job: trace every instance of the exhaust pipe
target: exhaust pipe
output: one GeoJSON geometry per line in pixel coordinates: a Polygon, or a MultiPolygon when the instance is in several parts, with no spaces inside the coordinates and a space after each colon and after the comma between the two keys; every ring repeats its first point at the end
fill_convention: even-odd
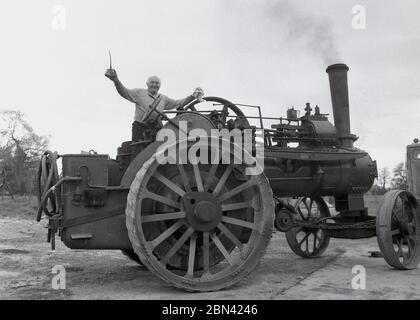
{"type": "Polygon", "coordinates": [[[350,133],[350,128],[349,102],[347,73],[349,69],[346,64],[335,64],[329,66],[326,70],[327,74],[328,72],[334,120],[334,123],[337,130],[339,139],[344,147],[353,147],[353,142],[358,138],[354,135],[350,133]]]}

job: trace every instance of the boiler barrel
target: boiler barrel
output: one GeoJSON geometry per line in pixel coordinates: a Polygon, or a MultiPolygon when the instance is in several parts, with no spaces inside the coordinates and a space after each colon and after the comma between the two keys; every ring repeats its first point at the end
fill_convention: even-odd
{"type": "Polygon", "coordinates": [[[365,157],[353,160],[317,162],[301,161],[295,162],[279,158],[265,158],[264,173],[268,178],[274,194],[279,197],[323,196],[333,196],[351,193],[364,193],[370,189],[376,175],[376,164],[367,154],[365,157]]]}

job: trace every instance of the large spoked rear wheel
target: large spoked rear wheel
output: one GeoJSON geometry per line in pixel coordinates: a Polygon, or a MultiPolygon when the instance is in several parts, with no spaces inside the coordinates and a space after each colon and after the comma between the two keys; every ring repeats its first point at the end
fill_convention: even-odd
{"type": "MultiPolygon", "coordinates": [[[[302,227],[295,227],[286,232],[286,239],[290,247],[294,253],[304,258],[314,258],[320,256],[325,251],[329,244],[330,239],[322,229],[302,227]]],[[[303,197],[298,200],[295,205],[295,209],[296,213],[295,218],[296,221],[311,222],[315,222],[323,218],[329,217],[330,213],[326,202],[320,197],[315,198],[303,197]]]]}
{"type": "Polygon", "coordinates": [[[386,193],[377,213],[377,223],[376,228],[378,244],[386,262],[391,266],[398,269],[406,270],[416,268],[420,260],[420,224],[419,209],[415,197],[406,191],[398,190],[393,190],[386,193]]]}
{"type": "Polygon", "coordinates": [[[274,206],[271,189],[266,178],[262,173],[258,175],[244,175],[245,164],[222,164],[220,160],[210,164],[169,164],[161,165],[158,160],[159,152],[145,163],[134,179],[129,192],[126,211],[128,233],[134,249],[146,267],[161,279],[177,287],[192,291],[210,291],[219,290],[235,284],[251,272],[257,265],[264,254],[272,233],[274,214],[274,206]]]}

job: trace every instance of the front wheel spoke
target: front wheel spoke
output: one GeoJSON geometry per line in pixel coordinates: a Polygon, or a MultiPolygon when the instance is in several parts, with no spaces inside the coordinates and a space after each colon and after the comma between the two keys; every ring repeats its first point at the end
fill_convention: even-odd
{"type": "Polygon", "coordinates": [[[181,236],[167,253],[161,261],[164,265],[166,265],[174,254],[177,252],[192,234],[195,230],[193,229],[195,228],[189,227],[185,233],[181,236]]]}
{"type": "Polygon", "coordinates": [[[191,192],[192,190],[189,181],[189,179],[185,171],[185,169],[183,165],[182,164],[178,164],[178,170],[181,176],[182,181],[184,185],[184,187],[187,192],[191,192]]]}
{"type": "Polygon", "coordinates": [[[304,222],[305,221],[308,220],[307,217],[306,219],[302,212],[300,207],[298,204],[297,209],[297,211],[300,216],[304,222]]]}
{"type": "Polygon", "coordinates": [[[207,231],[205,232],[203,232],[203,269],[204,273],[202,274],[208,274],[209,272],[209,267],[210,263],[209,262],[210,258],[209,241],[209,232],[207,231]]]}
{"type": "Polygon", "coordinates": [[[157,194],[150,191],[146,191],[144,197],[147,198],[151,199],[158,202],[159,202],[176,209],[180,209],[180,204],[170,199],[157,194]]]}
{"type": "Polygon", "coordinates": [[[246,202],[241,202],[224,204],[223,203],[221,207],[223,212],[228,211],[238,210],[240,209],[249,208],[252,206],[252,202],[250,201],[244,201],[246,202]]]}
{"type": "Polygon", "coordinates": [[[177,194],[181,197],[183,197],[185,193],[185,191],[180,188],[180,187],[164,176],[158,172],[155,172],[153,176],[163,184],[171,190],[177,194]]]}
{"type": "Polygon", "coordinates": [[[209,172],[207,176],[206,182],[204,186],[204,191],[207,192],[211,186],[218,167],[218,164],[213,164],[211,167],[209,172]]]}
{"type": "Polygon", "coordinates": [[[310,198],[305,198],[303,201],[303,202],[308,214],[308,218],[312,217],[311,216],[311,210],[310,206],[308,206],[307,200],[310,198]]]}
{"type": "Polygon", "coordinates": [[[142,223],[146,223],[160,221],[173,220],[178,219],[182,219],[186,217],[186,213],[183,211],[178,211],[180,212],[176,212],[161,214],[155,214],[143,216],[142,217],[141,219],[142,223]]]}
{"type": "Polygon", "coordinates": [[[314,213],[312,211],[314,200],[312,198],[310,199],[309,210],[310,214],[314,213]]]}
{"type": "Polygon", "coordinates": [[[407,234],[404,238],[405,242],[406,240],[408,251],[408,256],[410,257],[414,248],[412,246],[410,240],[411,240],[409,236],[407,234]]]}
{"type": "Polygon", "coordinates": [[[224,201],[247,189],[255,185],[255,183],[253,179],[249,179],[248,181],[223,194],[220,198],[220,201],[224,201]]]}
{"type": "Polygon", "coordinates": [[[197,233],[193,233],[191,236],[190,241],[189,250],[188,267],[187,272],[187,276],[192,277],[193,277],[194,271],[195,258],[196,250],[196,245],[197,233]]]}
{"type": "Polygon", "coordinates": [[[238,248],[242,249],[243,245],[239,239],[222,223],[219,223],[217,227],[219,228],[228,239],[232,241],[232,243],[236,245],[238,248]]]}
{"type": "Polygon", "coordinates": [[[299,245],[300,246],[302,246],[303,242],[309,237],[310,233],[306,233],[306,235],[300,240],[299,245]]]}
{"type": "Polygon", "coordinates": [[[250,229],[257,230],[257,227],[255,223],[250,222],[239,219],[234,218],[226,216],[223,216],[221,220],[224,222],[231,224],[241,226],[250,229]]]}
{"type": "Polygon", "coordinates": [[[226,181],[230,175],[233,169],[233,165],[229,165],[224,172],[217,184],[214,190],[213,189],[213,193],[216,197],[219,194],[226,181]]]}
{"type": "Polygon", "coordinates": [[[314,234],[319,243],[321,244],[321,239],[318,235],[318,231],[317,230],[314,234]]]}
{"type": "Polygon", "coordinates": [[[204,188],[200,172],[198,164],[193,164],[194,178],[195,176],[196,184],[198,192],[203,192],[204,190],[204,188]]]}
{"type": "Polygon", "coordinates": [[[404,257],[403,251],[402,248],[403,240],[402,238],[398,240],[397,241],[398,247],[397,256],[400,257],[404,257]]]}
{"type": "Polygon", "coordinates": [[[219,250],[223,255],[230,265],[233,266],[234,264],[234,262],[228,251],[226,249],[218,237],[213,233],[211,236],[211,238],[219,250]]]}
{"type": "Polygon", "coordinates": [[[149,242],[150,245],[153,251],[156,247],[184,225],[184,221],[182,220],[180,220],[175,223],[161,234],[153,240],[149,242]]]}

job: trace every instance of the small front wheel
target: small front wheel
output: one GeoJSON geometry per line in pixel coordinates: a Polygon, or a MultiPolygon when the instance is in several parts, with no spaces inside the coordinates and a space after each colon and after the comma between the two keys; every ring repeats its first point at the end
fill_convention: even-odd
{"type": "MultiPolygon", "coordinates": [[[[286,239],[293,252],[304,258],[312,258],[320,256],[325,251],[329,244],[330,238],[322,229],[309,228],[303,227],[295,227],[286,232],[286,239]]],[[[295,221],[311,222],[315,222],[320,219],[331,216],[327,205],[321,197],[314,198],[308,197],[303,197],[297,201],[294,208],[296,212],[295,221]]]]}

